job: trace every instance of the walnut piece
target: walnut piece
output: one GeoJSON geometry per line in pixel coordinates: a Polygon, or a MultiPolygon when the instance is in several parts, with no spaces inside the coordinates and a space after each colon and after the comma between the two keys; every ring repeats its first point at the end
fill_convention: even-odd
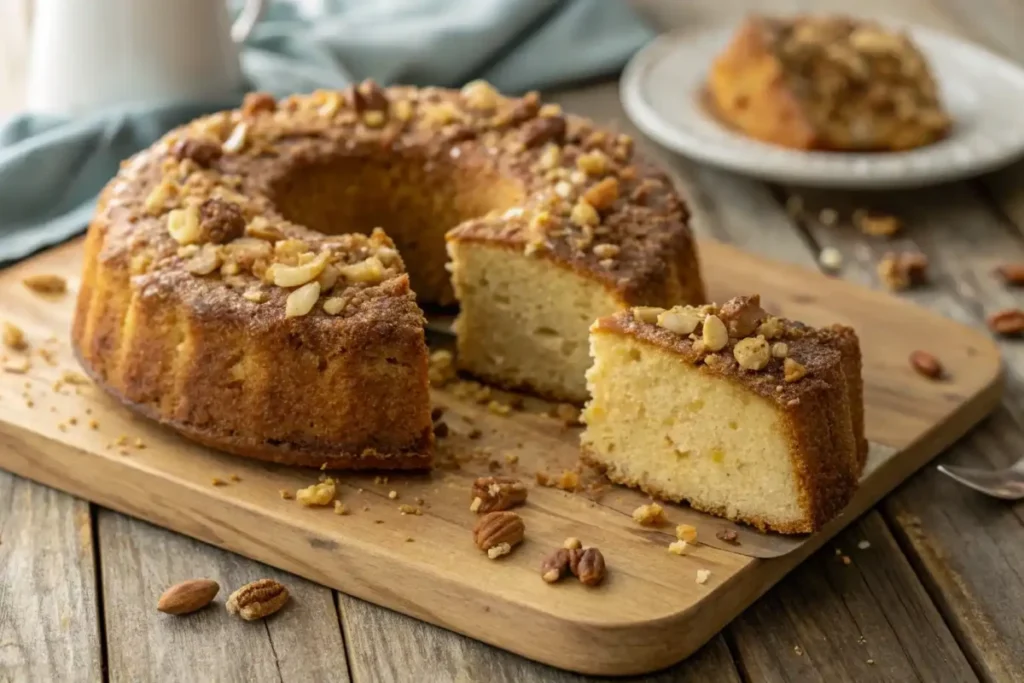
{"type": "Polygon", "coordinates": [[[520,480],[509,477],[499,477],[489,476],[476,479],[472,488],[472,495],[475,503],[476,498],[481,501],[474,512],[487,513],[497,511],[503,511],[525,503],[528,493],[526,486],[520,480]]]}
{"type": "Polygon", "coordinates": [[[473,530],[474,542],[481,551],[488,551],[503,544],[507,545],[509,550],[523,541],[525,529],[523,521],[518,514],[508,511],[498,511],[485,514],[475,524],[473,530]]]}
{"type": "Polygon", "coordinates": [[[285,605],[289,598],[289,593],[286,587],[273,579],[262,579],[244,585],[229,596],[226,606],[229,613],[236,614],[246,621],[251,621],[264,618],[277,612],[285,605]]]}
{"type": "Polygon", "coordinates": [[[171,151],[172,155],[180,161],[187,159],[192,161],[201,168],[208,168],[224,154],[220,144],[211,140],[199,138],[182,138],[176,142],[171,151]]]}
{"type": "Polygon", "coordinates": [[[243,236],[246,226],[246,220],[240,208],[235,203],[216,198],[212,198],[205,201],[199,208],[199,219],[200,235],[197,241],[224,244],[243,236]]]}
{"type": "Polygon", "coordinates": [[[559,115],[554,117],[546,117],[534,119],[521,128],[520,141],[527,149],[549,143],[560,145],[564,143],[567,128],[565,119],[559,115]]]}

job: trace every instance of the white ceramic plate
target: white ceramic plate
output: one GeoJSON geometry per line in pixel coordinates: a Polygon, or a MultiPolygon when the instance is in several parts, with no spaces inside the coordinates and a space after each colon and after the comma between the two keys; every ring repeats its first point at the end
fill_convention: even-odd
{"type": "Polygon", "coordinates": [[[635,55],[623,73],[620,96],[628,115],[641,130],[668,148],[687,157],[766,180],[810,186],[855,189],[910,187],[964,178],[1001,166],[1024,154],[1024,69],[975,45],[922,27],[903,26],[926,56],[939,83],[945,105],[955,123],[948,139],[908,152],[868,153],[846,153],[797,151],[756,141],[724,127],[706,112],[699,99],[713,58],[724,48],[736,29],[732,27],[661,36],[635,55]]]}

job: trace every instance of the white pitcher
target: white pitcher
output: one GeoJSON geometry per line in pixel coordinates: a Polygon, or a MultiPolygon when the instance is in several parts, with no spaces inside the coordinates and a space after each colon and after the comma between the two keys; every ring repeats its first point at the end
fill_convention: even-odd
{"type": "Polygon", "coordinates": [[[27,90],[27,106],[30,111],[62,115],[79,115],[116,104],[220,100],[242,85],[238,46],[247,37],[263,12],[265,0],[246,0],[242,12],[232,26],[224,0],[36,0],[27,90]]]}

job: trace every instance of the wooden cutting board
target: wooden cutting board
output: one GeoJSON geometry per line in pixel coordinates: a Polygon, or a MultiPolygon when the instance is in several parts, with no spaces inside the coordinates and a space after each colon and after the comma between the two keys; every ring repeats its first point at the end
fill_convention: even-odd
{"type": "MultiPolygon", "coordinates": [[[[583,473],[583,491],[571,493],[535,484],[536,472],[556,475],[575,466],[578,431],[545,414],[549,405],[529,399],[524,409],[502,417],[445,389],[434,393],[453,434],[442,441],[441,466],[429,475],[341,475],[340,497],[351,513],[338,517],[331,508],[309,509],[279,495],[316,482],[319,472],[252,462],[199,447],[128,412],[95,387],[61,381],[66,372],[78,370],[67,339],[80,267],[81,241],[51,250],[0,273],[0,317],[23,328],[31,344],[31,366],[25,374],[0,372],[0,467],[139,518],[287,570],[342,591],[555,666],[593,674],[637,674],[665,667],[692,653],[797,564],[987,414],[999,402],[1002,368],[996,346],[983,334],[892,297],[705,240],[700,247],[711,296],[720,301],[737,294],[760,292],[769,311],[818,325],[837,321],[854,326],[861,336],[865,365],[867,431],[873,454],[860,490],[846,512],[815,536],[786,538],[741,529],[738,547],[716,540],[715,531],[729,524],[674,505],[665,506],[671,523],[659,529],[639,527],[628,513],[647,499],[632,490],[594,486],[594,476],[583,473]],[[523,514],[527,540],[509,556],[493,562],[472,545],[469,489],[472,478],[493,471],[519,475],[532,487],[523,514]],[[571,579],[549,586],[538,577],[541,560],[571,535],[603,550],[610,573],[603,585],[590,589],[571,579]],[[70,293],[46,298],[22,287],[21,278],[36,272],[67,276],[70,293]],[[914,373],[906,358],[918,348],[939,356],[949,375],[936,383],[914,373]],[[682,557],[665,552],[676,522],[695,523],[701,542],[682,557]],[[399,505],[415,505],[423,514],[402,514],[399,505]],[[711,571],[705,585],[695,581],[699,568],[711,571]]],[[[19,354],[0,350],[16,363],[19,354]]]]}

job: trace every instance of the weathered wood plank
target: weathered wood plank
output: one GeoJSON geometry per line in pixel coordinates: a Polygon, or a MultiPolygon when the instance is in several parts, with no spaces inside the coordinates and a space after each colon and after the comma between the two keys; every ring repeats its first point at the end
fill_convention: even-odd
{"type": "Polygon", "coordinates": [[[110,511],[101,510],[98,521],[110,681],[282,681],[349,680],[341,632],[331,591],[289,574],[110,511]],[[264,621],[247,622],[227,613],[224,604],[232,591],[245,583],[262,578],[274,578],[289,588],[292,598],[282,611],[264,621]],[[158,613],[154,605],[168,586],[190,578],[209,578],[220,582],[221,590],[212,606],[191,615],[178,617],[158,613]]]}
{"type": "MultiPolygon", "coordinates": [[[[661,673],[637,678],[603,679],[583,676],[545,666],[403,615],[341,594],[339,600],[353,680],[357,683],[384,681],[391,683],[417,683],[424,680],[424,672],[430,672],[429,680],[438,682],[485,681],[496,683],[517,683],[524,681],[555,683],[614,681],[648,681],[652,683],[739,683],[740,679],[723,638],[719,635],[685,662],[661,673]]],[[[510,628],[529,628],[528,624],[510,624],[510,628]]]]}
{"type": "Polygon", "coordinates": [[[0,470],[0,681],[101,681],[103,676],[93,536],[88,503],[0,470]]]}

